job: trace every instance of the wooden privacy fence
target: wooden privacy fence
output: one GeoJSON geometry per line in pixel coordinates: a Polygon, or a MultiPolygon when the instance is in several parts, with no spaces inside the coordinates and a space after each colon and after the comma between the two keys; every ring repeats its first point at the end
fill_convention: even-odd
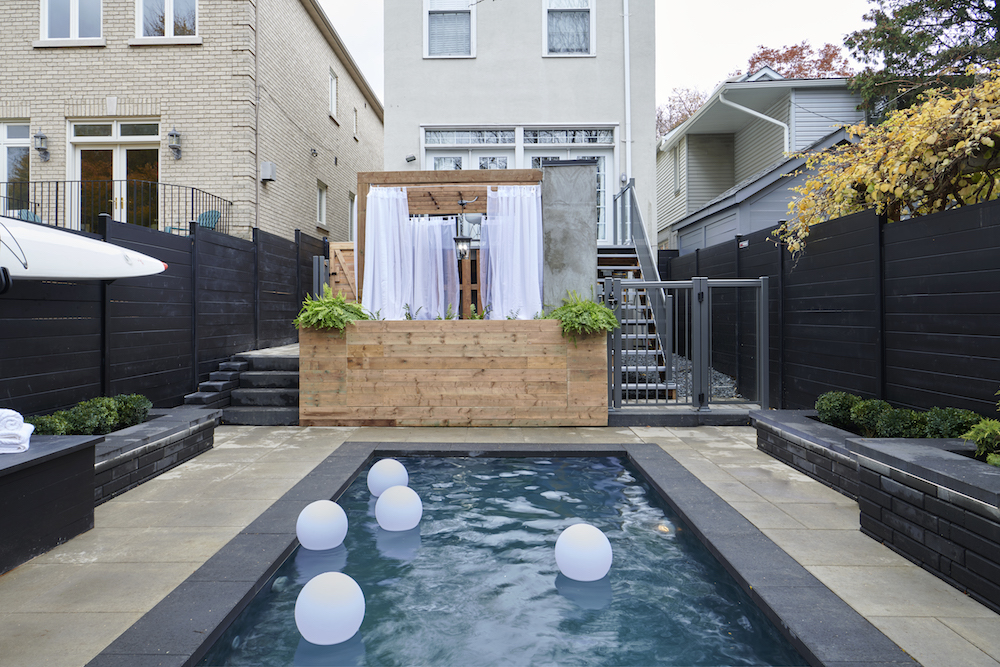
{"type": "MultiPolygon", "coordinates": [[[[814,226],[804,252],[793,258],[770,237],[774,227],[669,260],[669,279],[770,277],[770,405],[788,409],[810,409],[820,393],[836,389],[885,400],[898,406],[919,409],[950,406],[971,409],[985,415],[996,414],[995,393],[1000,385],[1000,200],[885,225],[872,210],[814,226]]],[[[753,337],[753,320],[744,314],[750,310],[736,295],[713,300],[712,360],[714,368],[733,377],[752,378],[753,359],[746,349],[753,337]]]]}
{"type": "Polygon", "coordinates": [[[108,281],[53,282],[19,281],[0,300],[0,405],[27,414],[51,412],[100,395],[140,393],[149,397],[158,408],[177,405],[224,360],[242,351],[297,342],[297,333],[291,323],[312,283],[312,255],[325,253],[323,241],[297,232],[295,242],[254,229],[253,240],[240,239],[193,225],[191,236],[178,236],[128,224],[104,222],[100,235],[81,233],[91,238],[101,238],[167,262],[168,270],[153,276],[108,281]]]}

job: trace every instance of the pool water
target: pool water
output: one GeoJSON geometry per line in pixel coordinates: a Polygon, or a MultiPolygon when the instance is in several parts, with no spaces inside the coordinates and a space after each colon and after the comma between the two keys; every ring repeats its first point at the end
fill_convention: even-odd
{"type": "Polygon", "coordinates": [[[424,505],[419,528],[401,533],[384,532],[375,521],[374,506],[363,472],[339,500],[351,523],[343,546],[320,553],[297,548],[204,658],[200,665],[413,665],[454,666],[523,665],[807,665],[698,540],[639,476],[619,458],[455,458],[401,458],[424,505]],[[362,628],[350,641],[334,646],[317,646],[303,640],[292,616],[299,591],[311,578],[325,571],[340,571],[354,578],[364,591],[367,608],[362,628]],[[602,580],[586,583],[569,580],[558,572],[553,552],[560,531],[581,519],[603,530],[615,552],[611,572],[602,580]]]}

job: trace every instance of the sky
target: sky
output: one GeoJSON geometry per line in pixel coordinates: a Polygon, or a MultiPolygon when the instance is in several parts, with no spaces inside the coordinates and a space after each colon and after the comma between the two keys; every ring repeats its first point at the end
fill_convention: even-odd
{"type": "MultiPolygon", "coordinates": [[[[867,0],[838,0],[835,6],[813,0],[770,0],[763,4],[737,0],[715,0],[711,2],[681,2],[677,0],[655,0],[657,42],[656,47],[656,105],[664,104],[674,88],[697,88],[707,93],[737,69],[745,69],[749,58],[760,45],[776,48],[808,40],[815,49],[826,43],[841,45],[846,34],[867,26],[862,17],[871,5],[867,0]]],[[[377,96],[384,101],[383,44],[383,9],[381,0],[318,0],[377,96]]]]}

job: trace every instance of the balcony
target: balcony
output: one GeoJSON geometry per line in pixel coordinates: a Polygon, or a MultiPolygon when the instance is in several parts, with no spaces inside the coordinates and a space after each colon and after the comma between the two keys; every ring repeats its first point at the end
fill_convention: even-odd
{"type": "Polygon", "coordinates": [[[22,181],[0,182],[0,215],[68,229],[96,232],[99,214],[110,214],[114,220],[180,235],[188,235],[191,221],[228,235],[230,229],[232,213],[232,202],[197,188],[137,180],[101,180],[97,181],[22,181]]]}

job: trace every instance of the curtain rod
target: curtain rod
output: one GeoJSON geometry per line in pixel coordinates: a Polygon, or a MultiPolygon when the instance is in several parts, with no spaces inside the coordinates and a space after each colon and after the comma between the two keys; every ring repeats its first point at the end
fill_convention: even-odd
{"type": "MultiPolygon", "coordinates": [[[[500,187],[500,184],[425,184],[392,185],[384,184],[373,184],[369,183],[369,187],[402,187],[425,188],[437,188],[476,187],[500,187]]],[[[541,181],[525,185],[540,185],[541,181]]]]}

